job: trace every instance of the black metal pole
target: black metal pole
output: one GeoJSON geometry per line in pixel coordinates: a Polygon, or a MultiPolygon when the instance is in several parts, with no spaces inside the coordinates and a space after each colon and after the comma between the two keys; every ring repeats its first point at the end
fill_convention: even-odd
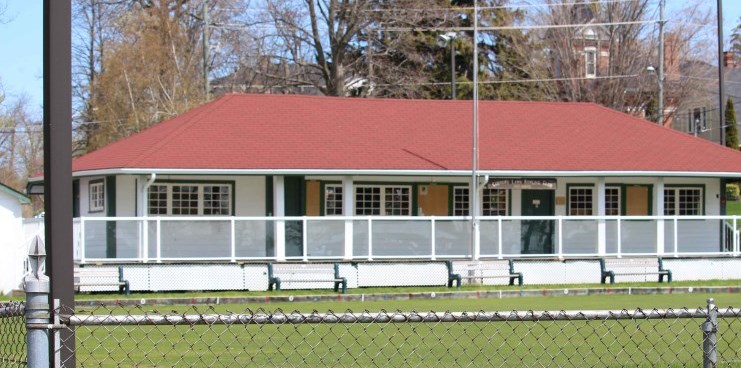
{"type": "MultiPolygon", "coordinates": [[[[60,305],[72,308],[74,304],[73,278],[72,207],[71,141],[72,137],[71,115],[71,0],[44,0],[43,31],[43,90],[44,178],[45,224],[45,247],[47,255],[46,271],[51,283],[50,306],[54,299],[59,299],[60,305]]],[[[74,334],[71,330],[62,330],[60,340],[68,342],[60,350],[60,358],[65,366],[75,367],[74,334]]],[[[50,366],[55,366],[54,342],[51,343],[50,366]]]]}
{"type": "Polygon", "coordinates": [[[719,118],[720,136],[719,141],[721,145],[725,145],[725,97],[724,64],[724,52],[723,29],[723,21],[722,0],[717,0],[718,42],[718,59],[719,67],[718,65],[719,85],[719,118]]]}
{"type": "Polygon", "coordinates": [[[455,62],[455,47],[454,40],[452,37],[450,40],[451,63],[451,98],[452,100],[456,100],[456,74],[455,69],[456,71],[455,62]]]}

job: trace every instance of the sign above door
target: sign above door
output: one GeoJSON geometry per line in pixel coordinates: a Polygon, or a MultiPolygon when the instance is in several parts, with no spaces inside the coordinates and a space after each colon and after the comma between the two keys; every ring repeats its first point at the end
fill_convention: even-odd
{"type": "Polygon", "coordinates": [[[490,189],[530,189],[553,190],[557,189],[557,183],[556,179],[550,178],[492,178],[485,184],[485,188],[490,189]]]}

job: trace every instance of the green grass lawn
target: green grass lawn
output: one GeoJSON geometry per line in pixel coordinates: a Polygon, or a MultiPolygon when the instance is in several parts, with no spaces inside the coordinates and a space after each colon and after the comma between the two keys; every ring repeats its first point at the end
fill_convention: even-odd
{"type": "MultiPolygon", "coordinates": [[[[233,367],[260,366],[274,367],[357,366],[425,367],[534,366],[645,367],[702,366],[700,319],[669,318],[662,320],[499,322],[346,324],[167,326],[81,326],[76,329],[77,367],[143,367],[200,366],[233,367]]],[[[313,311],[341,314],[348,310],[355,312],[404,311],[453,311],[602,310],[672,308],[703,308],[708,297],[713,297],[719,307],[741,306],[741,294],[715,293],[711,295],[694,293],[659,295],[608,295],[549,297],[524,297],[505,299],[478,299],[387,300],[366,302],[324,302],[202,306],[161,306],[77,308],[78,315],[94,314],[135,315],[238,313],[256,311],[292,313],[295,309],[307,315],[313,311]]],[[[720,320],[719,350],[722,366],[741,366],[741,318],[720,320]]],[[[379,288],[374,291],[400,291],[396,288],[379,288]]]]}
{"type": "MultiPolygon", "coordinates": [[[[499,322],[462,323],[414,323],[257,325],[77,327],[77,362],[80,367],[114,366],[118,367],[191,366],[267,366],[271,367],[358,366],[426,367],[443,366],[584,366],[627,367],[702,366],[700,319],[669,318],[664,320],[499,322]]],[[[332,311],[341,315],[345,310],[377,312],[381,310],[424,311],[478,311],[545,310],[642,309],[687,307],[693,309],[704,306],[707,296],[713,296],[720,306],[741,305],[741,295],[717,293],[713,295],[684,294],[680,295],[630,296],[618,295],[557,297],[526,297],[510,299],[385,301],[360,303],[287,303],[263,305],[237,305],[154,307],[78,310],[78,314],[181,314],[240,313],[250,309],[263,308],[266,312],[299,310],[303,313],[332,311]]],[[[741,319],[721,319],[719,327],[721,366],[738,366],[741,358],[741,319]]]]}
{"type": "Polygon", "coordinates": [[[726,210],[727,215],[741,215],[741,201],[727,201],[726,204],[726,210]]]}

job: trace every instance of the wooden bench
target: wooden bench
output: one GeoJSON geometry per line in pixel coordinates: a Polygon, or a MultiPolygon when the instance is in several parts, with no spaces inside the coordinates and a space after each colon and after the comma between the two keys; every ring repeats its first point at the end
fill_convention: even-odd
{"type": "Polygon", "coordinates": [[[76,267],[74,270],[74,286],[76,291],[80,292],[82,286],[117,286],[120,293],[130,294],[130,288],[129,281],[123,278],[123,271],[122,267],[76,267]]]}
{"type": "Polygon", "coordinates": [[[463,279],[470,279],[505,278],[509,278],[509,285],[514,285],[514,281],[517,280],[519,286],[523,286],[523,277],[522,273],[514,271],[514,265],[513,260],[472,261],[455,261],[447,261],[448,275],[448,287],[452,287],[453,283],[457,281],[457,286],[460,287],[463,279]]]}
{"type": "Polygon", "coordinates": [[[661,257],[657,258],[632,258],[610,259],[600,258],[601,276],[601,283],[604,284],[609,276],[610,284],[614,283],[615,276],[630,275],[649,275],[654,274],[659,276],[659,282],[663,282],[665,275],[668,283],[672,282],[672,271],[663,267],[663,261],[661,257]]]}
{"type": "Polygon", "coordinates": [[[345,277],[340,277],[339,272],[339,264],[292,264],[288,263],[284,264],[276,264],[268,263],[268,290],[281,290],[281,283],[317,283],[328,282],[333,283],[335,292],[339,291],[340,287],[343,294],[347,291],[347,281],[345,277]]]}

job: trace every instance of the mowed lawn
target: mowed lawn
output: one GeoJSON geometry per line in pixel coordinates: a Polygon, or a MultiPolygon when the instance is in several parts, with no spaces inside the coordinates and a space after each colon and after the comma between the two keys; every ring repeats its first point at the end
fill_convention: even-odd
{"type": "MultiPolygon", "coordinates": [[[[252,366],[289,367],[331,366],[454,367],[503,366],[702,366],[702,319],[671,319],[664,320],[500,322],[335,324],[265,325],[158,326],[77,327],[77,364],[82,367],[114,366],[121,367],[217,366],[222,367],[252,366]]],[[[332,311],[339,315],[348,310],[355,312],[404,311],[462,311],[591,310],[688,308],[692,310],[703,307],[708,296],[712,296],[720,307],[741,306],[741,295],[719,293],[714,295],[690,294],[639,296],[611,295],[599,296],[526,297],[506,299],[454,300],[406,300],[402,301],[281,303],[248,305],[186,306],[161,307],[151,306],[91,310],[79,308],[78,314],[187,314],[240,313],[255,311],[291,313],[295,310],[303,314],[332,311]]],[[[741,318],[720,320],[719,350],[723,366],[741,366],[741,318]]]]}

